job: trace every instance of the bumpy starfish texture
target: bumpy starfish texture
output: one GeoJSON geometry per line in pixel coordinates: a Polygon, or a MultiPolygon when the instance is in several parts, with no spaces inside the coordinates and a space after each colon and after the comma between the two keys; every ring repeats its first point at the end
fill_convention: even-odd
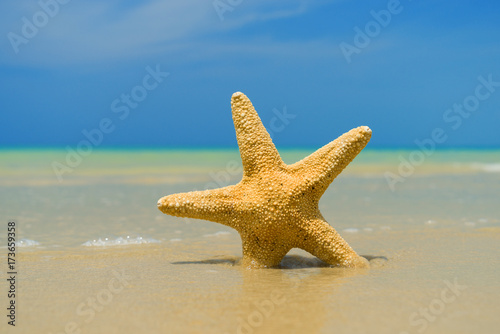
{"type": "Polygon", "coordinates": [[[158,202],[158,207],[163,213],[175,216],[202,219],[222,224],[234,228],[241,236],[243,248],[243,265],[254,268],[278,266],[285,255],[293,248],[301,248],[329,264],[344,267],[369,267],[368,260],[359,256],[322,216],[318,206],[319,200],[330,184],[367,144],[371,137],[371,130],[365,126],[358,127],[346,133],[297,163],[290,165],[284,163],[249,99],[241,91],[233,94],[231,104],[234,124],[244,170],[242,179],[238,184],[217,189],[176,194],[163,197],[158,202]]]}

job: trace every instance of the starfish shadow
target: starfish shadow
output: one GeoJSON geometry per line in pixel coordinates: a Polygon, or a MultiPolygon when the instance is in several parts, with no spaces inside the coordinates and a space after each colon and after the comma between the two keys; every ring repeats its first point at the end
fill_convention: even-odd
{"type": "MultiPolygon", "coordinates": [[[[315,268],[326,268],[331,266],[320,259],[298,255],[286,255],[278,266],[269,269],[292,269],[315,268]]],[[[205,264],[224,265],[228,265],[235,266],[240,265],[242,258],[230,257],[222,257],[218,258],[211,258],[202,260],[188,261],[181,261],[173,262],[171,263],[177,265],[196,264],[205,264]]]]}
{"type": "Polygon", "coordinates": [[[388,258],[384,256],[367,255],[360,255],[365,258],[369,261],[371,262],[373,260],[379,260],[388,261],[388,258]]]}
{"type": "MultiPolygon", "coordinates": [[[[278,266],[271,268],[272,269],[294,269],[317,268],[335,268],[335,267],[315,257],[311,257],[300,255],[286,255],[278,266]]],[[[242,258],[240,257],[221,256],[214,258],[210,258],[202,260],[188,261],[181,261],[173,262],[171,263],[177,265],[198,264],[227,265],[234,266],[239,265],[242,258]]],[[[389,261],[385,256],[363,255],[371,264],[375,264],[379,267],[381,263],[389,261]]]]}
{"type": "Polygon", "coordinates": [[[224,265],[228,265],[233,266],[237,264],[241,259],[242,258],[232,257],[228,257],[230,256],[222,257],[221,255],[221,257],[205,259],[205,260],[186,261],[182,261],[172,262],[172,264],[176,265],[197,264],[207,264],[224,265]]]}

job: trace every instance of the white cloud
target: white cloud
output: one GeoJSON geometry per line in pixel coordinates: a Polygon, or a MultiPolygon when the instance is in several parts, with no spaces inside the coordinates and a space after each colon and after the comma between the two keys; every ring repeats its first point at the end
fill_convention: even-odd
{"type": "MultiPolygon", "coordinates": [[[[243,1],[232,10],[224,13],[224,20],[221,21],[211,1],[201,0],[177,0],[173,1],[155,0],[144,1],[133,7],[124,8],[120,1],[72,1],[59,7],[59,12],[40,28],[36,36],[27,39],[27,44],[18,44],[19,53],[15,54],[7,36],[8,31],[22,36],[22,16],[32,21],[33,15],[42,10],[36,1],[8,3],[11,8],[2,11],[0,27],[6,36],[1,43],[1,47],[5,50],[0,57],[0,62],[6,64],[40,66],[55,66],[60,64],[105,63],[134,59],[141,56],[162,55],[189,47],[193,45],[210,41],[212,49],[220,44],[224,47],[224,39],[219,37],[225,33],[256,21],[276,20],[304,14],[312,6],[303,1],[275,1],[271,3],[267,1],[243,1]]],[[[45,2],[56,0],[41,0],[45,2]]]]}

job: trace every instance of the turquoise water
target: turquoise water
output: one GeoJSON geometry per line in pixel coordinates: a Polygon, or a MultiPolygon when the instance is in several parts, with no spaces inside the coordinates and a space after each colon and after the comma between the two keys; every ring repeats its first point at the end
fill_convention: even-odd
{"type": "MultiPolygon", "coordinates": [[[[282,269],[250,272],[235,265],[241,256],[241,242],[237,233],[227,227],[210,222],[166,216],[157,209],[157,199],[168,194],[223,186],[240,182],[241,162],[237,150],[189,151],[171,151],[105,150],[93,152],[58,176],[53,167],[55,161],[67,165],[65,150],[9,150],[0,152],[0,215],[4,221],[15,220],[18,226],[21,298],[20,327],[15,329],[19,333],[61,333],[67,324],[74,321],[84,333],[134,333],[138,331],[185,333],[240,333],[243,326],[255,333],[273,333],[281,329],[291,333],[467,333],[471,332],[494,333],[498,327],[500,260],[498,249],[500,238],[500,151],[437,151],[429,156],[410,151],[364,150],[332,184],[319,203],[321,212],[359,254],[380,258],[372,261],[372,269],[362,273],[324,267],[304,252],[295,250],[282,262],[282,269]],[[131,277],[129,285],[89,321],[75,311],[82,302],[99,294],[113,277],[113,270],[124,271],[131,277]],[[441,295],[455,281],[464,288],[451,303],[440,301],[441,295]],[[258,324],[250,318],[271,299],[274,306],[258,324]],[[419,311],[434,306],[431,318],[426,319],[419,311]]],[[[306,150],[280,150],[285,162],[292,163],[313,152],[306,150]]],[[[5,233],[1,233],[0,244],[5,246],[5,233]]],[[[6,302],[2,293],[1,304],[6,302]]]]}
{"type": "MultiPolygon", "coordinates": [[[[190,151],[168,151],[106,150],[93,152],[71,167],[66,160],[68,152],[45,150],[0,151],[1,215],[18,221],[23,238],[36,241],[45,247],[58,246],[76,247],[88,241],[109,238],[134,238],[141,237],[164,241],[179,239],[179,231],[187,237],[194,237],[227,229],[216,224],[164,216],[156,208],[156,200],[167,194],[218,187],[238,183],[241,177],[241,163],[238,150],[190,151]],[[57,176],[56,162],[69,167],[57,176]],[[196,223],[196,227],[183,222],[196,223]]],[[[429,221],[444,224],[456,223],[473,228],[497,224],[499,217],[497,203],[500,193],[500,151],[438,151],[410,169],[403,161],[410,161],[411,151],[368,150],[361,153],[333,183],[321,201],[321,209],[337,228],[360,233],[381,228],[404,229],[429,221]]],[[[293,164],[313,151],[281,150],[285,162],[293,164]]]]}

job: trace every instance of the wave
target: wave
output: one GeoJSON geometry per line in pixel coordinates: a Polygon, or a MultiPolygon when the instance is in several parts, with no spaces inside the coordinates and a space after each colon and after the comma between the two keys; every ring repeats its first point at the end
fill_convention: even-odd
{"type": "Polygon", "coordinates": [[[221,231],[211,234],[206,234],[202,236],[204,237],[216,237],[224,235],[229,235],[232,233],[225,231],[221,231]]]}
{"type": "Polygon", "coordinates": [[[32,247],[39,246],[40,244],[39,242],[29,239],[20,239],[16,244],[17,247],[32,247]]]}
{"type": "Polygon", "coordinates": [[[139,236],[135,238],[131,238],[130,236],[124,237],[126,238],[119,237],[115,239],[110,238],[106,238],[102,239],[100,238],[96,240],[90,240],[82,244],[84,246],[91,247],[95,246],[96,247],[106,247],[111,246],[130,245],[143,244],[156,243],[160,243],[160,241],[152,238],[144,238],[139,236]]]}
{"type": "Polygon", "coordinates": [[[470,166],[474,169],[486,172],[496,173],[500,173],[500,163],[474,163],[470,166]]]}

